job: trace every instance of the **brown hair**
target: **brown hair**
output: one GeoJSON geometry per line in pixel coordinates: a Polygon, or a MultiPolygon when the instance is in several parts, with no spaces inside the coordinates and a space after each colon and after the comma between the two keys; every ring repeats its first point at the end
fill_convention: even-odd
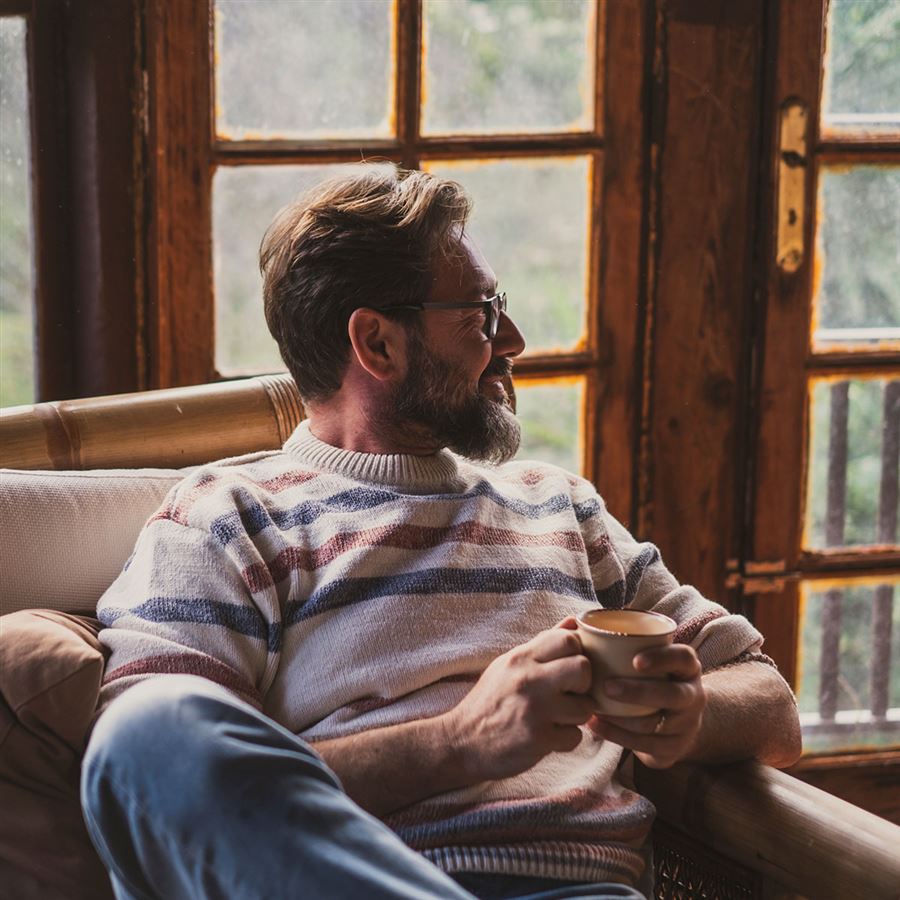
{"type": "Polygon", "coordinates": [[[438,254],[447,254],[462,233],[472,204],[459,184],[422,172],[372,165],[318,185],[280,213],[263,236],[260,253],[265,313],[268,326],[305,402],[327,400],[341,385],[349,354],[348,322],[353,311],[361,307],[382,307],[423,302],[431,288],[432,264],[438,254]]]}

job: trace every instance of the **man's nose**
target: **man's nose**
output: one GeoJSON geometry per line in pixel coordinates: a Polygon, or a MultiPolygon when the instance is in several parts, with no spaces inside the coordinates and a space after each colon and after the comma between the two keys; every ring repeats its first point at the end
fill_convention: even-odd
{"type": "Polygon", "coordinates": [[[501,312],[496,335],[493,340],[493,355],[499,357],[514,357],[519,355],[524,351],[526,344],[524,337],[512,318],[505,312],[501,312]]]}

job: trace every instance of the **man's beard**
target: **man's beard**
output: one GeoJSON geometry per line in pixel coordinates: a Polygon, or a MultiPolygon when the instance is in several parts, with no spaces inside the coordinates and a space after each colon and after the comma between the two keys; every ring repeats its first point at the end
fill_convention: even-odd
{"type": "MultiPolygon", "coordinates": [[[[497,464],[510,460],[518,450],[521,438],[521,428],[507,400],[495,400],[485,396],[477,389],[471,390],[461,369],[429,352],[415,328],[408,331],[408,369],[406,379],[394,390],[394,426],[400,429],[410,428],[423,432],[443,446],[467,458],[497,464]]],[[[508,375],[513,367],[507,359],[498,357],[492,360],[482,375],[508,375]]]]}

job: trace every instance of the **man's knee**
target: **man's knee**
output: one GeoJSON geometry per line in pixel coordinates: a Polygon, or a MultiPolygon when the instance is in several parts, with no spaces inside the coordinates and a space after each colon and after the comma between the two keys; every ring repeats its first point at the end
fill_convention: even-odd
{"type": "Polygon", "coordinates": [[[223,688],[203,678],[183,675],[166,675],[156,677],[131,688],[113,701],[100,717],[94,729],[84,758],[82,780],[82,800],[88,807],[110,792],[124,791],[139,803],[156,785],[167,784],[166,796],[173,798],[197,786],[217,749],[216,730],[234,706],[244,706],[223,688]]]}

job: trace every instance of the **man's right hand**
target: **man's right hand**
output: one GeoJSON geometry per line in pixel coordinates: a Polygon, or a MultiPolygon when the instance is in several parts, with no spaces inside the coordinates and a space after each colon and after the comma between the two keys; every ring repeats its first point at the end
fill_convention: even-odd
{"type": "Polygon", "coordinates": [[[512,776],[530,768],[551,752],[572,750],[581,742],[582,734],[579,726],[591,719],[595,704],[587,692],[591,683],[591,666],[574,631],[574,619],[569,618],[498,657],[489,665],[467,696],[453,709],[442,716],[448,743],[458,755],[457,761],[472,781],[491,780],[512,776]]]}

